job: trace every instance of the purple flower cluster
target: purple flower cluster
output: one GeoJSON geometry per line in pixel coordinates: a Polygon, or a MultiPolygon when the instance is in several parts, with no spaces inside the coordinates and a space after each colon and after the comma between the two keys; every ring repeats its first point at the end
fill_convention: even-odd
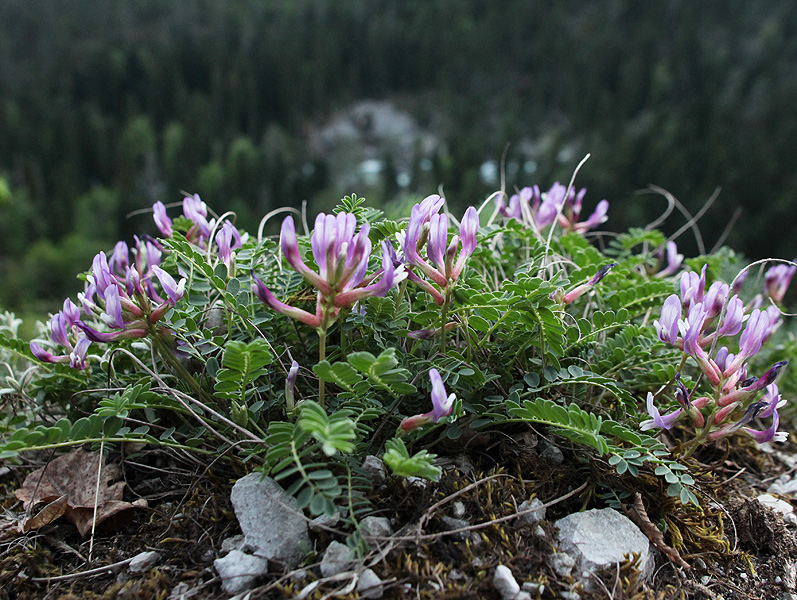
{"type": "Polygon", "coordinates": [[[412,208],[402,246],[404,261],[408,268],[408,279],[429,293],[438,305],[443,305],[446,301],[446,297],[460,276],[468,259],[475,249],[477,244],[476,234],[479,227],[479,219],[475,208],[469,206],[461,221],[459,234],[448,240],[449,224],[448,215],[438,213],[446,200],[438,195],[430,195],[412,208]],[[426,259],[420,254],[425,245],[426,259]],[[420,274],[425,275],[431,282],[422,278],[420,274]],[[436,289],[432,283],[436,284],[440,289],[436,289]]]}
{"type": "MultiPolygon", "coordinates": [[[[183,216],[192,223],[185,236],[188,241],[203,249],[207,248],[216,223],[215,219],[208,220],[208,207],[201,199],[197,193],[192,196],[186,196],[183,201],[183,216]]],[[[233,250],[242,246],[242,240],[239,231],[230,222],[225,221],[215,234],[215,241],[218,247],[219,258],[229,269],[231,262],[233,250]]],[[[163,237],[170,238],[173,234],[173,220],[168,217],[165,205],[160,200],[153,205],[153,218],[158,229],[163,237]]]]}
{"type": "Polygon", "coordinates": [[[601,200],[593,212],[586,220],[579,222],[586,189],[583,188],[577,192],[572,187],[568,194],[568,188],[557,182],[545,193],[541,194],[539,186],[525,187],[505,201],[503,195],[498,196],[497,203],[499,212],[508,219],[516,219],[529,228],[539,231],[555,223],[559,224],[564,231],[572,231],[582,234],[595,228],[607,220],[607,213],[609,204],[607,200],[601,200]]]}
{"type": "Polygon", "coordinates": [[[693,359],[712,387],[713,393],[690,401],[688,392],[678,378],[677,398],[682,407],[663,417],[654,405],[652,395],[648,396],[647,406],[651,419],[642,423],[643,430],[658,427],[669,429],[682,414],[688,414],[701,430],[698,435],[702,439],[716,439],[741,429],[759,441],[784,439],[785,434],[776,431],[779,420],[776,409],[782,404],[774,382],[785,362],[778,362],[760,378],[748,377],[747,364],[760,350],[763,344],[779,324],[780,312],[774,307],[765,310],[745,306],[743,301],[725,284],[716,281],[706,290],[706,266],[700,273],[690,272],[682,274],[680,281],[680,295],[672,294],[664,302],[659,319],[653,322],[659,339],[682,350],[693,359]],[[773,426],[761,432],[745,426],[755,418],[765,418],[773,416],[773,426]],[[734,353],[728,345],[719,345],[720,338],[733,338],[741,333],[734,353]],[[707,406],[711,414],[706,415],[701,411],[707,406]],[[716,348],[713,356],[709,356],[710,348],[716,348]],[[758,395],[764,391],[765,396],[757,400],[758,395]]]}
{"type": "Polygon", "coordinates": [[[101,252],[95,256],[85,290],[79,297],[83,311],[69,299],[65,300],[61,311],[52,316],[49,323],[50,335],[56,346],[66,349],[62,354],[54,354],[35,342],[30,343],[31,352],[40,360],[52,363],[68,363],[74,368],[83,369],[87,368],[86,355],[91,342],[103,343],[144,337],[152,333],[162,333],[162,327],[158,323],[169,309],[175,306],[185,293],[185,279],[178,281],[160,267],[161,251],[154,242],[136,239],[134,262],[130,263],[130,252],[126,243],[120,242],[116,245],[110,260],[101,252]],[[102,332],[88,324],[81,316],[89,320],[100,320],[110,331],[102,332]],[[161,291],[167,298],[162,298],[153,282],[154,277],[159,281],[161,291]]]}
{"type": "Polygon", "coordinates": [[[253,274],[253,292],[265,303],[275,310],[324,331],[338,318],[340,311],[369,296],[384,296],[387,291],[406,277],[403,265],[395,265],[393,259],[395,252],[387,241],[382,242],[382,270],[370,276],[366,276],[372,245],[369,236],[369,225],[365,224],[356,232],[356,219],[353,214],[343,213],[328,215],[321,213],[316,219],[311,241],[312,252],[318,271],[313,270],[304,262],[299,249],[293,218],[289,216],[283,221],[281,231],[281,248],[287,262],[317,290],[316,314],[286,304],[277,299],[258,277],[253,274]]]}

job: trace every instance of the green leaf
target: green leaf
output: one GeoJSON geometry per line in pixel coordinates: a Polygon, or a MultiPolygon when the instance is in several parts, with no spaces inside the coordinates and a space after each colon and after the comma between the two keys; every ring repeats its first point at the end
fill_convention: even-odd
{"type": "Polygon", "coordinates": [[[407,477],[415,476],[437,481],[441,474],[441,470],[432,464],[437,455],[431,454],[424,450],[410,456],[405,444],[400,438],[393,438],[386,443],[386,451],[384,455],[384,463],[389,466],[395,475],[407,477]]]}

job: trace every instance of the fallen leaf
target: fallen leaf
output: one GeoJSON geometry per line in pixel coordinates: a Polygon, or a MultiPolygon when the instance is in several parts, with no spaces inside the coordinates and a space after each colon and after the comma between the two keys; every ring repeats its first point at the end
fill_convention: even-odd
{"type": "Polygon", "coordinates": [[[63,495],[48,504],[34,516],[27,519],[20,523],[20,528],[23,533],[34,529],[38,529],[51,523],[63,515],[67,507],[67,496],[63,495]]]}
{"type": "Polygon", "coordinates": [[[97,505],[96,524],[100,524],[114,516],[136,506],[122,500],[125,482],[110,483],[121,475],[121,468],[115,464],[105,465],[102,456],[78,450],[57,458],[44,467],[35,471],[27,476],[21,488],[15,491],[16,496],[27,510],[42,502],[52,503],[62,496],[66,496],[66,504],[63,515],[75,525],[83,538],[90,532],[94,518],[95,500],[97,505]],[[98,469],[101,469],[99,481],[99,489],[97,489],[98,469]]]}

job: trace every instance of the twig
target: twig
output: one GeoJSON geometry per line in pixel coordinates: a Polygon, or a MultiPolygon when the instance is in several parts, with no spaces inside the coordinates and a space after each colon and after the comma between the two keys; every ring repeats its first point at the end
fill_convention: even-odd
{"type": "Polygon", "coordinates": [[[89,562],[91,562],[93,553],[93,546],[96,527],[100,488],[101,483],[102,467],[104,448],[104,441],[101,441],[100,444],[97,473],[95,489],[95,495],[92,522],[91,533],[88,556],[89,562]]]}
{"type": "Polygon", "coordinates": [[[101,575],[127,565],[132,561],[134,557],[130,557],[130,558],[108,565],[80,572],[51,577],[33,577],[29,578],[29,581],[40,583],[47,583],[67,581],[87,576],[101,575]]]}

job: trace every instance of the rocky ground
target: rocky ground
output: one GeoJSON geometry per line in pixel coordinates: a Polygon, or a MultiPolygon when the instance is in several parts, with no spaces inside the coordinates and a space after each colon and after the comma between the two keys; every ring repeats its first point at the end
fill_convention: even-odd
{"type": "Polygon", "coordinates": [[[527,598],[604,598],[767,599],[796,598],[797,582],[794,503],[797,490],[795,445],[783,444],[760,451],[740,438],[723,447],[705,449],[691,465],[701,506],[683,506],[663,493],[666,485],[651,473],[619,477],[608,464],[540,430],[511,435],[502,431],[467,447],[436,449],[443,461],[444,476],[436,483],[382,477],[377,461],[371,461],[370,517],[361,521],[362,558],[356,561],[345,543],[351,532],[345,521],[303,518],[265,481],[249,476],[241,464],[145,449],[132,456],[109,455],[121,466],[124,500],[138,505],[119,512],[82,538],[75,525],[62,517],[23,533],[25,514],[15,495],[29,475],[48,461],[45,455],[2,469],[6,511],[0,558],[0,598],[61,599],[84,598],[157,599],[268,598],[460,598],[516,600],[527,598]]]}

